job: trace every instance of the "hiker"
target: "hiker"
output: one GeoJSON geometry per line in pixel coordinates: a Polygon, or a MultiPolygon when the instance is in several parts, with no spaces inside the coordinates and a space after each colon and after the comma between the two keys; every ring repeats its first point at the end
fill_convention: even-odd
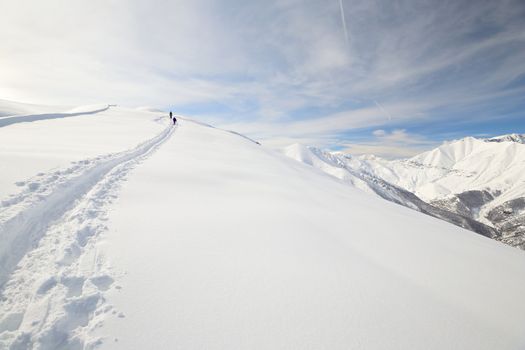
{"type": "Polygon", "coordinates": [[[172,111],[169,112],[170,119],[172,119],[172,111]]]}
{"type": "Polygon", "coordinates": [[[175,116],[173,116],[173,120],[172,118],[173,122],[173,124],[176,125],[177,120],[175,116]]]}

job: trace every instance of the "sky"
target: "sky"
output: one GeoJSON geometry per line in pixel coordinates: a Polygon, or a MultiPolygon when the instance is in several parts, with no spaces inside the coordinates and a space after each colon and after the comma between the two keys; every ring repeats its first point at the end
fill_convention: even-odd
{"type": "Polygon", "coordinates": [[[514,132],[525,133],[525,2],[521,0],[424,0],[420,1],[374,0],[97,0],[0,0],[0,99],[52,105],[79,105],[109,103],[132,107],[149,106],[196,118],[220,127],[243,133],[274,148],[299,143],[357,154],[371,153],[388,158],[407,157],[439,145],[443,141],[469,136],[492,136],[514,132]]]}

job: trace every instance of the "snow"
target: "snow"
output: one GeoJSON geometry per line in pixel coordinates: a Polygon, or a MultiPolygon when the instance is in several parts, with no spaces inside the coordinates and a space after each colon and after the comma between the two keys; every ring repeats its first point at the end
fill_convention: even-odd
{"type": "Polygon", "coordinates": [[[81,107],[65,113],[55,113],[19,116],[0,119],[0,174],[0,200],[11,194],[18,192],[34,180],[27,180],[41,172],[46,172],[68,166],[72,161],[78,161],[104,154],[122,151],[156,135],[164,127],[160,124],[152,121],[160,115],[119,108],[110,108],[106,106],[98,106],[81,107]],[[10,124],[5,123],[7,119],[11,120],[10,124]]]}
{"type": "Polygon", "coordinates": [[[287,156],[291,158],[319,169],[326,173],[336,177],[353,186],[369,193],[375,193],[369,188],[368,184],[348,171],[348,170],[345,166],[345,161],[337,155],[329,153],[313,147],[309,147],[301,144],[293,144],[285,149],[283,153],[287,156]]]}
{"type": "Polygon", "coordinates": [[[109,237],[102,248],[103,256],[111,256],[113,266],[126,266],[121,281],[123,288],[108,293],[107,299],[125,318],[111,317],[97,334],[115,337],[119,341],[105,344],[102,348],[116,349],[160,347],[223,349],[232,348],[385,348],[510,348],[521,343],[521,316],[516,311],[516,303],[506,298],[493,302],[493,297],[502,293],[522,293],[524,286],[516,278],[522,269],[523,254],[444,223],[374,198],[301,164],[296,164],[252,143],[221,131],[182,121],[175,135],[136,171],[125,184],[110,216],[110,231],[118,233],[109,237]],[[486,285],[487,280],[497,280],[505,285],[486,285]],[[496,331],[503,328],[515,335],[508,336],[496,331]],[[500,262],[496,249],[509,260],[500,262]],[[501,262],[510,268],[501,275],[501,262]],[[487,307],[487,298],[497,305],[487,307]],[[381,212],[381,221],[373,220],[381,212]]]}
{"type": "Polygon", "coordinates": [[[520,204],[525,196],[525,147],[519,134],[509,134],[490,139],[479,139],[470,137],[445,143],[437,148],[405,160],[397,160],[391,161],[368,155],[356,157],[339,152],[329,152],[306,146],[292,145],[283,151],[287,156],[321,170],[365,191],[374,193],[386,199],[418,210],[452,222],[486,236],[492,237],[508,244],[525,249],[525,239],[523,235],[524,219],[520,204]],[[517,210],[510,215],[495,215],[513,206],[517,210]],[[355,180],[356,177],[364,181],[355,180]]]}
{"type": "Polygon", "coordinates": [[[468,137],[463,139],[445,143],[437,148],[405,160],[387,160],[376,157],[357,157],[337,156],[344,161],[346,166],[356,171],[363,171],[410,191],[426,201],[440,199],[452,194],[456,194],[471,190],[488,190],[493,193],[498,193],[497,198],[491,203],[490,208],[499,205],[511,199],[525,196],[525,178],[523,168],[525,161],[525,145],[517,141],[511,142],[487,142],[487,140],[468,137]]]}
{"type": "Polygon", "coordinates": [[[487,142],[514,142],[518,143],[525,144],[525,134],[518,134],[514,133],[512,134],[502,135],[495,137],[487,139],[484,140],[487,142]]]}
{"type": "MultiPolygon", "coordinates": [[[[7,125],[0,129],[0,139],[11,137],[0,159],[13,168],[29,162],[26,172],[0,172],[2,194],[14,192],[0,209],[0,239],[5,243],[1,254],[4,280],[0,310],[0,348],[27,349],[144,349],[222,349],[519,349],[524,347],[525,303],[521,302],[525,291],[525,256],[523,252],[369,194],[325,172],[277,153],[237,134],[180,118],[176,128],[160,113],[113,108],[95,114],[7,125]],[[6,186],[12,181],[25,183],[24,190],[6,186]],[[25,146],[24,157],[8,156],[25,146]],[[37,165],[31,161],[38,156],[43,160],[37,165]],[[40,138],[20,137],[29,133],[40,138]],[[48,152],[35,154],[41,147],[48,152]]],[[[295,152],[306,158],[317,152],[297,146],[295,152]]],[[[326,164],[337,165],[337,159],[326,157],[326,164]]]]}
{"type": "Polygon", "coordinates": [[[68,107],[47,106],[41,105],[23,103],[1,99],[0,100],[0,118],[8,116],[23,115],[49,113],[54,112],[54,113],[66,111],[68,107]]]}

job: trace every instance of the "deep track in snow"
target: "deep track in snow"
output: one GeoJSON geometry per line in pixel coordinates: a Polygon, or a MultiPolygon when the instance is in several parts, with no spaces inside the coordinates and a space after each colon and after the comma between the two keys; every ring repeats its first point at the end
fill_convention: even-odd
{"type": "MultiPolygon", "coordinates": [[[[139,145],[133,149],[114,154],[94,162],[79,174],[72,171],[73,175],[67,177],[48,193],[34,197],[24,198],[28,194],[20,194],[18,198],[11,198],[10,202],[17,204],[21,201],[32,201],[19,212],[12,216],[7,218],[4,222],[0,221],[0,263],[0,294],[3,290],[5,284],[21,259],[29,252],[36,247],[50,226],[61,218],[68,211],[73,208],[80,199],[100,182],[114,169],[127,163],[146,156],[152,152],[168,139],[176,128],[170,125],[157,136],[139,145]]],[[[6,204],[2,211],[9,210],[9,203],[6,204]]],[[[68,174],[67,170],[62,173],[68,174]]]]}

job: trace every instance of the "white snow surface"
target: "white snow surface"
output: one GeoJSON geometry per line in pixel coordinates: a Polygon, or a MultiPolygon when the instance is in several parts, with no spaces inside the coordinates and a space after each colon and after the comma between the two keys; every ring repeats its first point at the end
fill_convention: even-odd
{"type": "Polygon", "coordinates": [[[29,104],[1,99],[0,100],[0,118],[10,116],[49,113],[56,113],[65,111],[71,107],[44,106],[46,105],[29,104]]]}
{"type": "MultiPolygon", "coordinates": [[[[302,145],[293,145],[284,150],[285,154],[292,158],[313,166],[352,184],[357,184],[348,178],[348,170],[360,173],[366,173],[412,192],[425,201],[429,202],[471,190],[486,190],[496,198],[479,209],[478,219],[487,224],[492,225],[485,217],[490,210],[512,199],[525,197],[525,147],[523,135],[509,134],[490,139],[479,139],[470,137],[445,143],[439,147],[408,159],[394,160],[387,160],[374,156],[360,156],[356,157],[338,152],[328,152],[302,145]],[[301,153],[313,155],[313,160],[302,157],[301,153]]],[[[356,186],[366,190],[366,184],[356,186]]]]}
{"type": "Polygon", "coordinates": [[[383,179],[409,190],[425,200],[432,200],[441,198],[450,194],[455,194],[470,190],[488,190],[494,193],[499,190],[502,194],[494,200],[491,205],[498,205],[510,199],[525,196],[525,144],[517,142],[487,142],[483,139],[468,137],[463,139],[446,143],[439,147],[406,160],[387,161],[379,158],[356,160],[355,168],[361,167],[383,179]]]}
{"type": "Polygon", "coordinates": [[[484,140],[487,142],[515,142],[523,144],[525,144],[525,134],[521,134],[514,133],[510,134],[502,135],[484,140]]]}
{"type": "Polygon", "coordinates": [[[159,113],[140,112],[135,110],[103,106],[87,106],[75,108],[63,113],[55,113],[9,117],[12,123],[2,126],[7,118],[0,118],[0,200],[4,199],[7,195],[16,193],[39,181],[31,178],[39,173],[49,173],[53,169],[57,170],[67,166],[73,161],[81,161],[101,155],[122,151],[156,135],[164,126],[159,123],[151,122],[159,117],[159,113]]]}
{"type": "Polygon", "coordinates": [[[34,150],[53,142],[53,152],[38,154],[42,162],[19,172],[0,173],[2,193],[10,193],[13,187],[3,190],[9,180],[34,184],[9,196],[0,207],[0,275],[4,282],[0,290],[0,349],[458,349],[522,349],[525,345],[525,279],[525,256],[523,252],[417,212],[370,195],[322,171],[269,150],[240,135],[181,118],[175,128],[163,114],[114,108],[88,115],[7,125],[0,128],[0,141],[9,136],[9,149],[0,154],[0,161],[15,168],[31,160],[32,135],[36,135],[34,150]],[[5,156],[18,147],[24,147],[26,157],[5,156]],[[102,140],[87,144],[101,132],[102,140]],[[81,143],[78,150],[71,139],[81,143]]]}

